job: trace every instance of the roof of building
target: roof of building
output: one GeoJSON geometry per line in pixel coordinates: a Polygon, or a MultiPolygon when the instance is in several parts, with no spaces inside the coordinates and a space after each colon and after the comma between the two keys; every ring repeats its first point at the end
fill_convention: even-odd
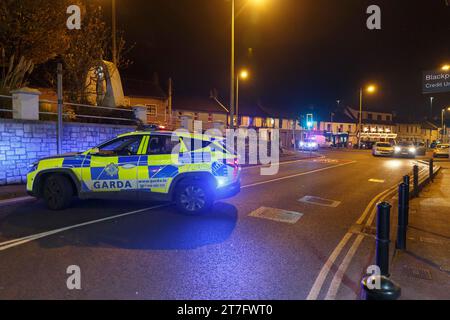
{"type": "Polygon", "coordinates": [[[161,87],[157,84],[151,81],[145,81],[133,79],[123,79],[122,83],[125,96],[132,97],[145,97],[161,99],[167,99],[167,95],[161,87]]]}
{"type": "Polygon", "coordinates": [[[173,104],[172,109],[176,110],[191,111],[196,112],[219,113],[225,114],[227,113],[215,100],[211,98],[206,96],[200,97],[184,97],[176,95],[173,98],[173,104]]]}

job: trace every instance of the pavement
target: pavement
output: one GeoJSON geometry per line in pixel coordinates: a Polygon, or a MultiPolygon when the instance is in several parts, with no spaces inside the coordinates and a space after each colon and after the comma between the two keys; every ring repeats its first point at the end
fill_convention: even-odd
{"type": "Polygon", "coordinates": [[[410,224],[407,236],[407,251],[395,251],[391,267],[392,279],[402,287],[402,299],[441,300],[450,300],[450,163],[441,163],[442,169],[435,179],[434,183],[425,187],[420,196],[410,202],[410,224]]]}
{"type": "Polygon", "coordinates": [[[173,206],[159,203],[120,201],[75,201],[73,207],[62,212],[50,212],[41,201],[13,204],[0,208],[0,299],[216,299],[225,300],[244,299],[271,300],[359,299],[362,270],[373,260],[375,204],[379,201],[393,198],[397,184],[417,161],[405,159],[374,158],[368,151],[321,151],[321,157],[292,160],[282,163],[276,176],[261,176],[261,167],[243,168],[242,192],[234,198],[217,203],[208,215],[192,217],[178,214],[173,206]],[[81,271],[81,290],[70,290],[67,286],[69,266],[78,266],[81,271]]]}

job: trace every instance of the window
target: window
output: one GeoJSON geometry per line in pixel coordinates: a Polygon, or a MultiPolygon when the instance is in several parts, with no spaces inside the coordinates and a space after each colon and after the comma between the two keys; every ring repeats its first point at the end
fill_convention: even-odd
{"type": "Polygon", "coordinates": [[[348,128],[348,132],[352,132],[352,125],[349,125],[348,128]]]}
{"type": "Polygon", "coordinates": [[[371,120],[373,120],[373,114],[369,113],[368,115],[368,119],[371,120]]]}
{"type": "Polygon", "coordinates": [[[330,132],[332,131],[332,125],[331,124],[327,124],[327,131],[330,132]]]}
{"type": "Polygon", "coordinates": [[[129,156],[136,155],[139,149],[141,143],[142,137],[140,136],[130,136],[116,139],[106,143],[98,147],[100,151],[99,155],[110,156],[116,156],[114,155],[123,156],[129,156]]]}
{"type": "Polygon", "coordinates": [[[174,149],[179,143],[178,141],[172,141],[172,137],[170,136],[153,136],[153,134],[150,138],[148,146],[147,153],[149,155],[165,155],[170,154],[172,153],[174,149]]]}
{"type": "Polygon", "coordinates": [[[391,116],[386,116],[386,121],[391,121],[391,116]]]}
{"type": "Polygon", "coordinates": [[[157,115],[157,109],[156,105],[147,105],[149,104],[145,105],[147,108],[147,115],[151,117],[156,117],[157,115]]]}
{"type": "Polygon", "coordinates": [[[378,121],[382,121],[382,116],[380,115],[378,115],[377,118],[378,121]]]}

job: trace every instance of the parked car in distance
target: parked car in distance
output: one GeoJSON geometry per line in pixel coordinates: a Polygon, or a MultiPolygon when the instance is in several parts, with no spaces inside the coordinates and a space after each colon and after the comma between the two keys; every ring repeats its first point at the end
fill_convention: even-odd
{"type": "Polygon", "coordinates": [[[427,151],[427,147],[426,147],[425,143],[421,142],[419,142],[415,144],[416,150],[416,154],[421,156],[425,156],[427,151]]]}
{"type": "Polygon", "coordinates": [[[391,144],[384,142],[377,142],[373,147],[372,152],[373,156],[377,157],[378,156],[392,156],[394,153],[394,148],[391,144]]]}
{"type": "Polygon", "coordinates": [[[397,144],[394,148],[394,156],[398,157],[402,157],[415,158],[417,153],[417,151],[415,145],[411,142],[405,141],[397,144]]]}
{"type": "Polygon", "coordinates": [[[433,155],[435,159],[436,158],[441,157],[445,158],[449,158],[450,156],[450,144],[439,144],[434,151],[433,155]]]}

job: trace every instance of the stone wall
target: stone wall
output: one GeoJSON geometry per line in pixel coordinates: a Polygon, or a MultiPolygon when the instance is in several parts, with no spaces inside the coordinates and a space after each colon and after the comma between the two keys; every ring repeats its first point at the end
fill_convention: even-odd
{"type": "MultiPolygon", "coordinates": [[[[0,185],[25,183],[29,165],[41,158],[57,154],[56,122],[34,121],[18,120],[0,119],[0,185]]],[[[63,132],[63,153],[84,151],[112,138],[116,137],[117,135],[135,130],[135,126],[106,125],[98,124],[64,123],[63,132]]]]}

